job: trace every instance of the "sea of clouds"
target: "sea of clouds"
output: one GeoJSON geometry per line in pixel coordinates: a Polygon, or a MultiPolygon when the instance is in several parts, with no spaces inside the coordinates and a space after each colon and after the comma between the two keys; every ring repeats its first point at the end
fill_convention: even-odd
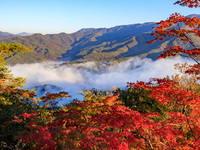
{"type": "Polygon", "coordinates": [[[26,89],[30,89],[35,88],[38,96],[42,96],[47,92],[55,93],[61,91],[65,91],[72,95],[72,98],[63,100],[58,104],[60,105],[68,103],[74,99],[82,100],[82,96],[76,93],[77,91],[81,92],[83,90],[91,90],[92,88],[105,90],[112,89],[112,87],[117,86],[122,89],[126,89],[127,82],[145,81],[149,81],[150,78],[160,78],[173,75],[179,73],[179,71],[174,69],[174,64],[186,62],[190,64],[194,62],[187,59],[179,57],[169,59],[162,59],[154,61],[150,59],[146,58],[141,59],[139,58],[131,59],[114,65],[110,65],[113,63],[101,63],[89,62],[78,64],[64,65],[63,62],[51,62],[28,64],[18,64],[14,66],[8,66],[15,78],[16,77],[24,77],[27,81],[26,85],[26,89]]]}

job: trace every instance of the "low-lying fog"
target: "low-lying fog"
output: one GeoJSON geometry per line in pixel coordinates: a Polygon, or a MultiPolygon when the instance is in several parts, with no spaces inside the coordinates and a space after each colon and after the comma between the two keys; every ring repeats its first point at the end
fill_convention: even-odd
{"type": "Polygon", "coordinates": [[[151,78],[156,78],[170,76],[180,72],[174,69],[174,64],[181,63],[190,62],[189,60],[182,58],[178,57],[171,59],[162,59],[155,61],[146,58],[144,59],[131,59],[114,65],[110,65],[113,63],[99,63],[89,62],[78,64],[72,64],[64,65],[63,62],[33,63],[35,64],[18,64],[9,68],[14,77],[23,77],[27,79],[26,88],[29,89],[35,88],[38,96],[45,95],[46,92],[50,92],[53,93],[61,91],[67,91],[72,97],[71,99],[67,99],[60,101],[59,105],[63,104],[68,103],[73,99],[77,99],[82,100],[82,96],[77,94],[77,91],[81,92],[83,89],[88,90],[92,89],[92,88],[105,90],[112,89],[112,87],[117,86],[120,88],[126,88],[127,82],[147,81],[151,78]]]}

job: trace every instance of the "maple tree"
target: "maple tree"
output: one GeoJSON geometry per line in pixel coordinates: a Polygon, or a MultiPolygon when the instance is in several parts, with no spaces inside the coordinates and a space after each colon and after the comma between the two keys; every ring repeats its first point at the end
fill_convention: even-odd
{"type": "MultiPolygon", "coordinates": [[[[192,48],[190,49],[184,49],[183,47],[179,46],[166,47],[165,49],[166,51],[158,57],[161,58],[166,58],[166,57],[179,55],[193,59],[196,63],[197,64],[192,65],[188,65],[188,69],[185,71],[186,73],[199,75],[200,73],[200,64],[199,60],[200,56],[200,47],[198,43],[194,40],[200,38],[200,20],[196,17],[186,17],[177,13],[173,13],[167,20],[161,21],[160,21],[154,29],[155,31],[151,34],[156,37],[152,40],[145,43],[153,43],[158,40],[164,40],[165,37],[171,37],[178,38],[180,41],[185,42],[190,44],[192,48]]],[[[187,6],[191,8],[197,8],[200,6],[199,4],[200,0],[181,0],[176,2],[173,4],[178,4],[182,6],[187,6]]]]}

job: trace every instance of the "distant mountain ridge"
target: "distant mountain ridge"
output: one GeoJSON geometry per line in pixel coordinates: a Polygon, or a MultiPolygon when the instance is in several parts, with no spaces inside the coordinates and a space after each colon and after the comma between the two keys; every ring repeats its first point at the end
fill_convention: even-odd
{"type": "Polygon", "coordinates": [[[0,40],[12,38],[14,37],[25,36],[33,35],[35,33],[28,33],[24,32],[16,34],[8,33],[9,32],[4,32],[0,31],[0,40]]]}
{"type": "Polygon", "coordinates": [[[1,32],[0,30],[0,40],[6,39],[14,37],[17,37],[15,35],[7,32],[1,32]]]}
{"type": "MultiPolygon", "coordinates": [[[[148,57],[153,59],[157,59],[157,58],[166,46],[181,45],[185,48],[189,48],[190,44],[181,42],[176,39],[166,38],[165,41],[159,41],[149,45],[144,43],[153,39],[151,35],[152,31],[153,33],[152,27],[157,26],[153,21],[148,23],[138,24],[117,26],[110,28],[105,28],[93,29],[95,28],[82,29],[74,33],[70,34],[63,33],[55,34],[46,34],[48,35],[37,34],[26,36],[14,37],[7,39],[1,40],[7,43],[20,43],[29,47],[31,46],[35,46],[35,50],[22,54],[14,54],[14,57],[8,57],[5,61],[9,64],[24,63],[29,63],[46,61],[50,60],[79,61],[98,61],[117,60],[115,59],[122,60],[127,59],[131,57],[148,57]]],[[[199,18],[200,18],[200,15],[195,15],[199,18]]],[[[200,43],[199,39],[195,40],[200,43]]]]}

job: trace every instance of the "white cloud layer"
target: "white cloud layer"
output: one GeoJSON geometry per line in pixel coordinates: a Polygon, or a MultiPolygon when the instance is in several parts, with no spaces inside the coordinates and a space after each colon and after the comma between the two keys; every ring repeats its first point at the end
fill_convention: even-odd
{"type": "Polygon", "coordinates": [[[170,76],[180,72],[174,69],[174,64],[179,63],[184,63],[186,62],[191,63],[193,62],[183,58],[178,57],[171,59],[162,59],[155,61],[146,58],[144,59],[131,59],[120,63],[116,65],[111,65],[108,63],[99,63],[89,62],[80,64],[66,65],[61,65],[61,62],[38,63],[32,64],[18,64],[14,66],[10,66],[9,69],[12,70],[12,74],[16,77],[23,77],[27,79],[26,88],[30,89],[36,87],[36,91],[39,96],[43,95],[47,92],[55,92],[64,91],[69,92],[69,94],[73,96],[71,99],[64,100],[58,104],[62,104],[67,103],[73,99],[77,98],[81,100],[82,96],[77,95],[77,91],[81,92],[83,89],[88,90],[93,88],[98,89],[102,88],[104,90],[112,89],[112,87],[117,86],[120,88],[125,88],[127,83],[128,82],[147,81],[151,78],[157,78],[170,76]],[[46,85],[42,87],[41,85],[46,85]]]}

